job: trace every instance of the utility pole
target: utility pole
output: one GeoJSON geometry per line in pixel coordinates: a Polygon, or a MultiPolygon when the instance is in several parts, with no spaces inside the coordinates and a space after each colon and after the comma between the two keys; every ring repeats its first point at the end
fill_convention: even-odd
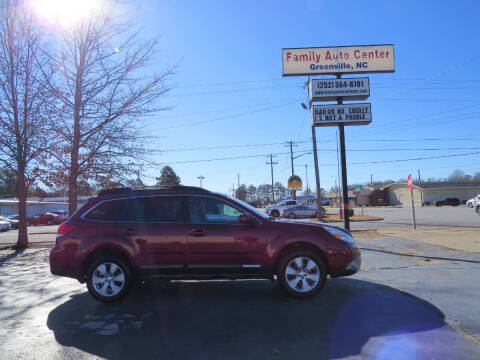
{"type": "Polygon", "coordinates": [[[373,185],[373,174],[371,174],[370,179],[371,177],[370,181],[371,179],[370,184],[373,185]]]}
{"type": "Polygon", "coordinates": [[[200,181],[200,187],[203,188],[202,183],[202,181],[205,177],[201,175],[197,177],[200,181]]]}
{"type": "Polygon", "coordinates": [[[307,194],[310,195],[309,187],[308,176],[308,164],[305,164],[306,178],[305,176],[306,186],[307,194]]]}
{"type": "Polygon", "coordinates": [[[232,197],[235,198],[235,187],[233,182],[232,185],[232,197]]]}
{"type": "Polygon", "coordinates": [[[418,178],[420,190],[421,200],[421,206],[424,207],[423,194],[423,190],[421,180],[420,171],[418,168],[418,178]]]}
{"type": "Polygon", "coordinates": [[[241,187],[240,186],[240,175],[241,174],[237,173],[237,186],[238,184],[237,188],[241,187]]]}
{"type": "Polygon", "coordinates": [[[271,181],[272,189],[271,187],[272,197],[272,202],[274,202],[274,182],[273,169],[273,165],[278,164],[278,162],[273,162],[273,154],[270,154],[269,157],[270,157],[270,161],[265,163],[269,165],[270,165],[271,169],[271,181]]]}

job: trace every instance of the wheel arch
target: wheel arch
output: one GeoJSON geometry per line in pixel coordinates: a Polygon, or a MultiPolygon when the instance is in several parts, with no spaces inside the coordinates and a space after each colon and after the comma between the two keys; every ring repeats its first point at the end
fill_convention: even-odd
{"type": "Polygon", "coordinates": [[[327,271],[327,274],[330,274],[330,268],[328,260],[323,251],[316,245],[309,242],[303,241],[296,241],[291,243],[290,243],[285,246],[279,251],[275,257],[274,264],[274,272],[276,273],[279,271],[277,270],[282,258],[287,254],[293,251],[300,249],[304,249],[309,250],[313,252],[319,256],[323,261],[327,271]]]}
{"type": "Polygon", "coordinates": [[[133,272],[132,262],[129,257],[126,251],[119,247],[112,245],[104,245],[95,249],[89,253],[83,262],[82,267],[82,276],[84,279],[90,266],[95,259],[101,256],[115,256],[119,258],[124,261],[130,268],[133,272]]]}

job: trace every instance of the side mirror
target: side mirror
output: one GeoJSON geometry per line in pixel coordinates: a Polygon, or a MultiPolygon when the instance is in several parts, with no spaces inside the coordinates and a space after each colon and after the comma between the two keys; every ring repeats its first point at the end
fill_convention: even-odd
{"type": "Polygon", "coordinates": [[[255,221],[250,215],[246,214],[241,214],[239,217],[239,222],[243,224],[249,224],[251,225],[255,223],[255,221]]]}

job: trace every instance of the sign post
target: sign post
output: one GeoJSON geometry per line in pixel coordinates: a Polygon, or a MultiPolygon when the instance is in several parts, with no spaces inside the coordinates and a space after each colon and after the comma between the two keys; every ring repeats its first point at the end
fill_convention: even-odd
{"type": "Polygon", "coordinates": [[[410,173],[408,176],[408,187],[411,193],[412,211],[413,225],[413,229],[416,229],[416,222],[415,211],[414,202],[413,187],[412,176],[410,173]]]}
{"type": "Polygon", "coordinates": [[[282,48],[282,74],[286,76],[336,75],[336,79],[309,79],[309,93],[312,122],[312,136],[317,187],[317,198],[320,190],[319,181],[318,159],[316,144],[315,127],[328,126],[338,126],[340,147],[342,178],[344,226],[346,230],[350,230],[348,189],[344,125],[365,125],[371,123],[371,104],[343,104],[343,100],[365,100],[370,96],[369,78],[341,78],[342,74],[395,72],[394,48],[392,44],[383,44],[381,45],[368,45],[308,48],[282,48]],[[336,101],[337,105],[311,105],[315,101],[336,101]]]}

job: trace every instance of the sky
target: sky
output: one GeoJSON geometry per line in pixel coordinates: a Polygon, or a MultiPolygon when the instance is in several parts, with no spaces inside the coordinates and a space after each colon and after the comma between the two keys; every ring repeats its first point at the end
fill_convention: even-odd
{"type": "MultiPolygon", "coordinates": [[[[383,44],[394,44],[396,69],[395,73],[350,75],[344,77],[370,76],[371,97],[366,101],[372,104],[372,124],[345,127],[349,183],[367,183],[373,180],[404,179],[420,170],[422,179],[447,177],[455,169],[461,169],[470,174],[480,171],[480,103],[477,92],[480,88],[480,49],[478,45],[480,30],[477,24],[480,3],[473,1],[457,1],[453,3],[434,1],[236,1],[153,1],[141,0],[136,13],[143,26],[142,37],[159,37],[159,50],[151,67],[151,72],[160,72],[168,66],[177,65],[176,73],[171,81],[175,88],[161,100],[161,105],[172,109],[160,113],[152,119],[148,131],[157,137],[154,147],[162,152],[155,159],[160,166],[147,168],[142,179],[148,184],[153,184],[163,165],[170,165],[180,177],[183,185],[199,185],[199,176],[204,176],[203,186],[211,190],[225,192],[237,185],[239,173],[240,183],[259,185],[272,182],[266,154],[274,154],[274,181],[286,184],[291,171],[289,149],[285,143],[295,140],[295,172],[311,185],[315,182],[312,151],[310,114],[300,106],[308,100],[304,76],[282,77],[281,48],[383,44]]],[[[327,190],[338,181],[336,127],[317,128],[321,186],[327,190]]]]}

